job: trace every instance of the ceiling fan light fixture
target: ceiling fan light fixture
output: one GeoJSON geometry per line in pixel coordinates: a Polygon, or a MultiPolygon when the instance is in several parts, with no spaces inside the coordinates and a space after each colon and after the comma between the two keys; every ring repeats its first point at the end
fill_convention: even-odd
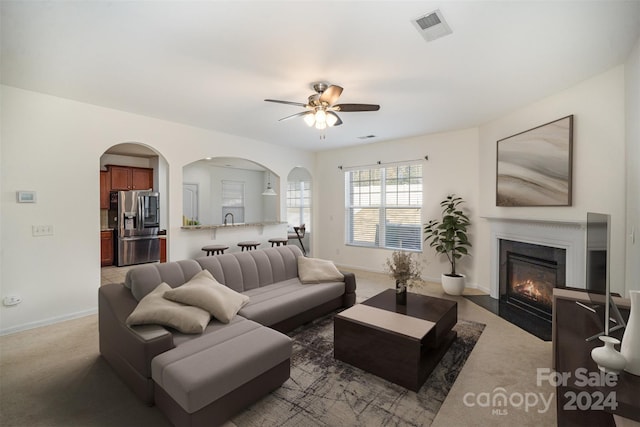
{"type": "Polygon", "coordinates": [[[343,104],[336,104],[343,90],[342,87],[325,83],[315,83],[312,88],[317,92],[308,97],[308,102],[304,103],[271,99],[265,99],[265,101],[304,107],[307,110],[281,118],[279,121],[287,120],[296,117],[302,117],[308,127],[314,127],[319,130],[323,130],[327,128],[342,125],[343,123],[341,119],[335,112],[355,112],[378,111],[381,107],[376,104],[357,104],[353,103],[343,104]]]}
{"type": "Polygon", "coordinates": [[[329,127],[333,127],[336,123],[338,119],[337,115],[333,114],[328,114],[326,118],[326,123],[329,127]]]}
{"type": "Polygon", "coordinates": [[[315,118],[314,114],[310,112],[310,113],[304,115],[303,118],[303,119],[305,122],[309,127],[313,126],[315,122],[315,118]]]}

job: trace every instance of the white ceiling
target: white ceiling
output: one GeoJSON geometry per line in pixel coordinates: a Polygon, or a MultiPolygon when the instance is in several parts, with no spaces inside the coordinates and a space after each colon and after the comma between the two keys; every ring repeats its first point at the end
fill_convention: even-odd
{"type": "Polygon", "coordinates": [[[550,95],[623,62],[640,36],[640,1],[558,1],[264,1],[82,1],[1,1],[1,80],[3,84],[287,146],[319,150],[477,126],[511,110],[550,95]],[[299,107],[264,102],[265,97],[304,103],[312,91],[311,84],[320,80],[344,87],[340,103],[380,103],[381,111],[340,113],[344,125],[326,130],[326,139],[320,139],[320,131],[307,127],[301,118],[281,122],[277,119],[303,110],[299,107]],[[410,21],[439,7],[454,34],[427,43],[410,21]],[[375,139],[361,140],[357,137],[373,134],[375,139]]]}

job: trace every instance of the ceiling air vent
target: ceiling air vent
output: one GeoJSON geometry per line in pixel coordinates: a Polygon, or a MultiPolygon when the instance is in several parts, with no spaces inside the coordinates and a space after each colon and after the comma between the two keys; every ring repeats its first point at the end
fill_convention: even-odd
{"type": "Polygon", "coordinates": [[[432,41],[439,38],[452,33],[451,29],[445,20],[440,10],[436,10],[421,16],[413,20],[412,23],[423,37],[428,41],[432,41]]]}

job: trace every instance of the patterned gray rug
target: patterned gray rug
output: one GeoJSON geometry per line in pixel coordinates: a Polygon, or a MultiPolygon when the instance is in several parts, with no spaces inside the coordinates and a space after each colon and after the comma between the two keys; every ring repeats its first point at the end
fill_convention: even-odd
{"type": "Polygon", "coordinates": [[[429,426],[432,422],[466,360],[486,325],[480,323],[460,320],[455,327],[458,337],[417,394],[413,392],[354,367],[333,358],[333,315],[328,315],[289,333],[294,341],[290,379],[281,387],[232,420],[238,427],[267,426],[295,427],[324,426],[339,427],[352,426],[429,426]]]}

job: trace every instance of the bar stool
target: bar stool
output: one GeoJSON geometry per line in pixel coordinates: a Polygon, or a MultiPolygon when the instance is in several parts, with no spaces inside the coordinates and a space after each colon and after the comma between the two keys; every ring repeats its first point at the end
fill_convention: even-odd
{"type": "Polygon", "coordinates": [[[224,251],[230,247],[226,245],[208,245],[202,247],[202,251],[206,251],[206,256],[213,255],[224,254],[224,251]]]}
{"type": "Polygon", "coordinates": [[[268,240],[271,244],[271,247],[283,245],[287,246],[288,238],[272,238],[268,240]]]}
{"type": "Polygon", "coordinates": [[[257,249],[257,247],[262,243],[255,241],[242,241],[244,242],[239,242],[237,245],[241,247],[241,251],[245,251],[245,248],[248,252],[249,251],[253,249],[257,249]]]}
{"type": "Polygon", "coordinates": [[[305,224],[301,224],[301,225],[297,227],[293,227],[294,233],[289,233],[288,236],[289,240],[293,239],[297,239],[299,242],[304,255],[306,256],[306,250],[303,243],[302,239],[304,238],[306,230],[306,226],[305,224]]]}

